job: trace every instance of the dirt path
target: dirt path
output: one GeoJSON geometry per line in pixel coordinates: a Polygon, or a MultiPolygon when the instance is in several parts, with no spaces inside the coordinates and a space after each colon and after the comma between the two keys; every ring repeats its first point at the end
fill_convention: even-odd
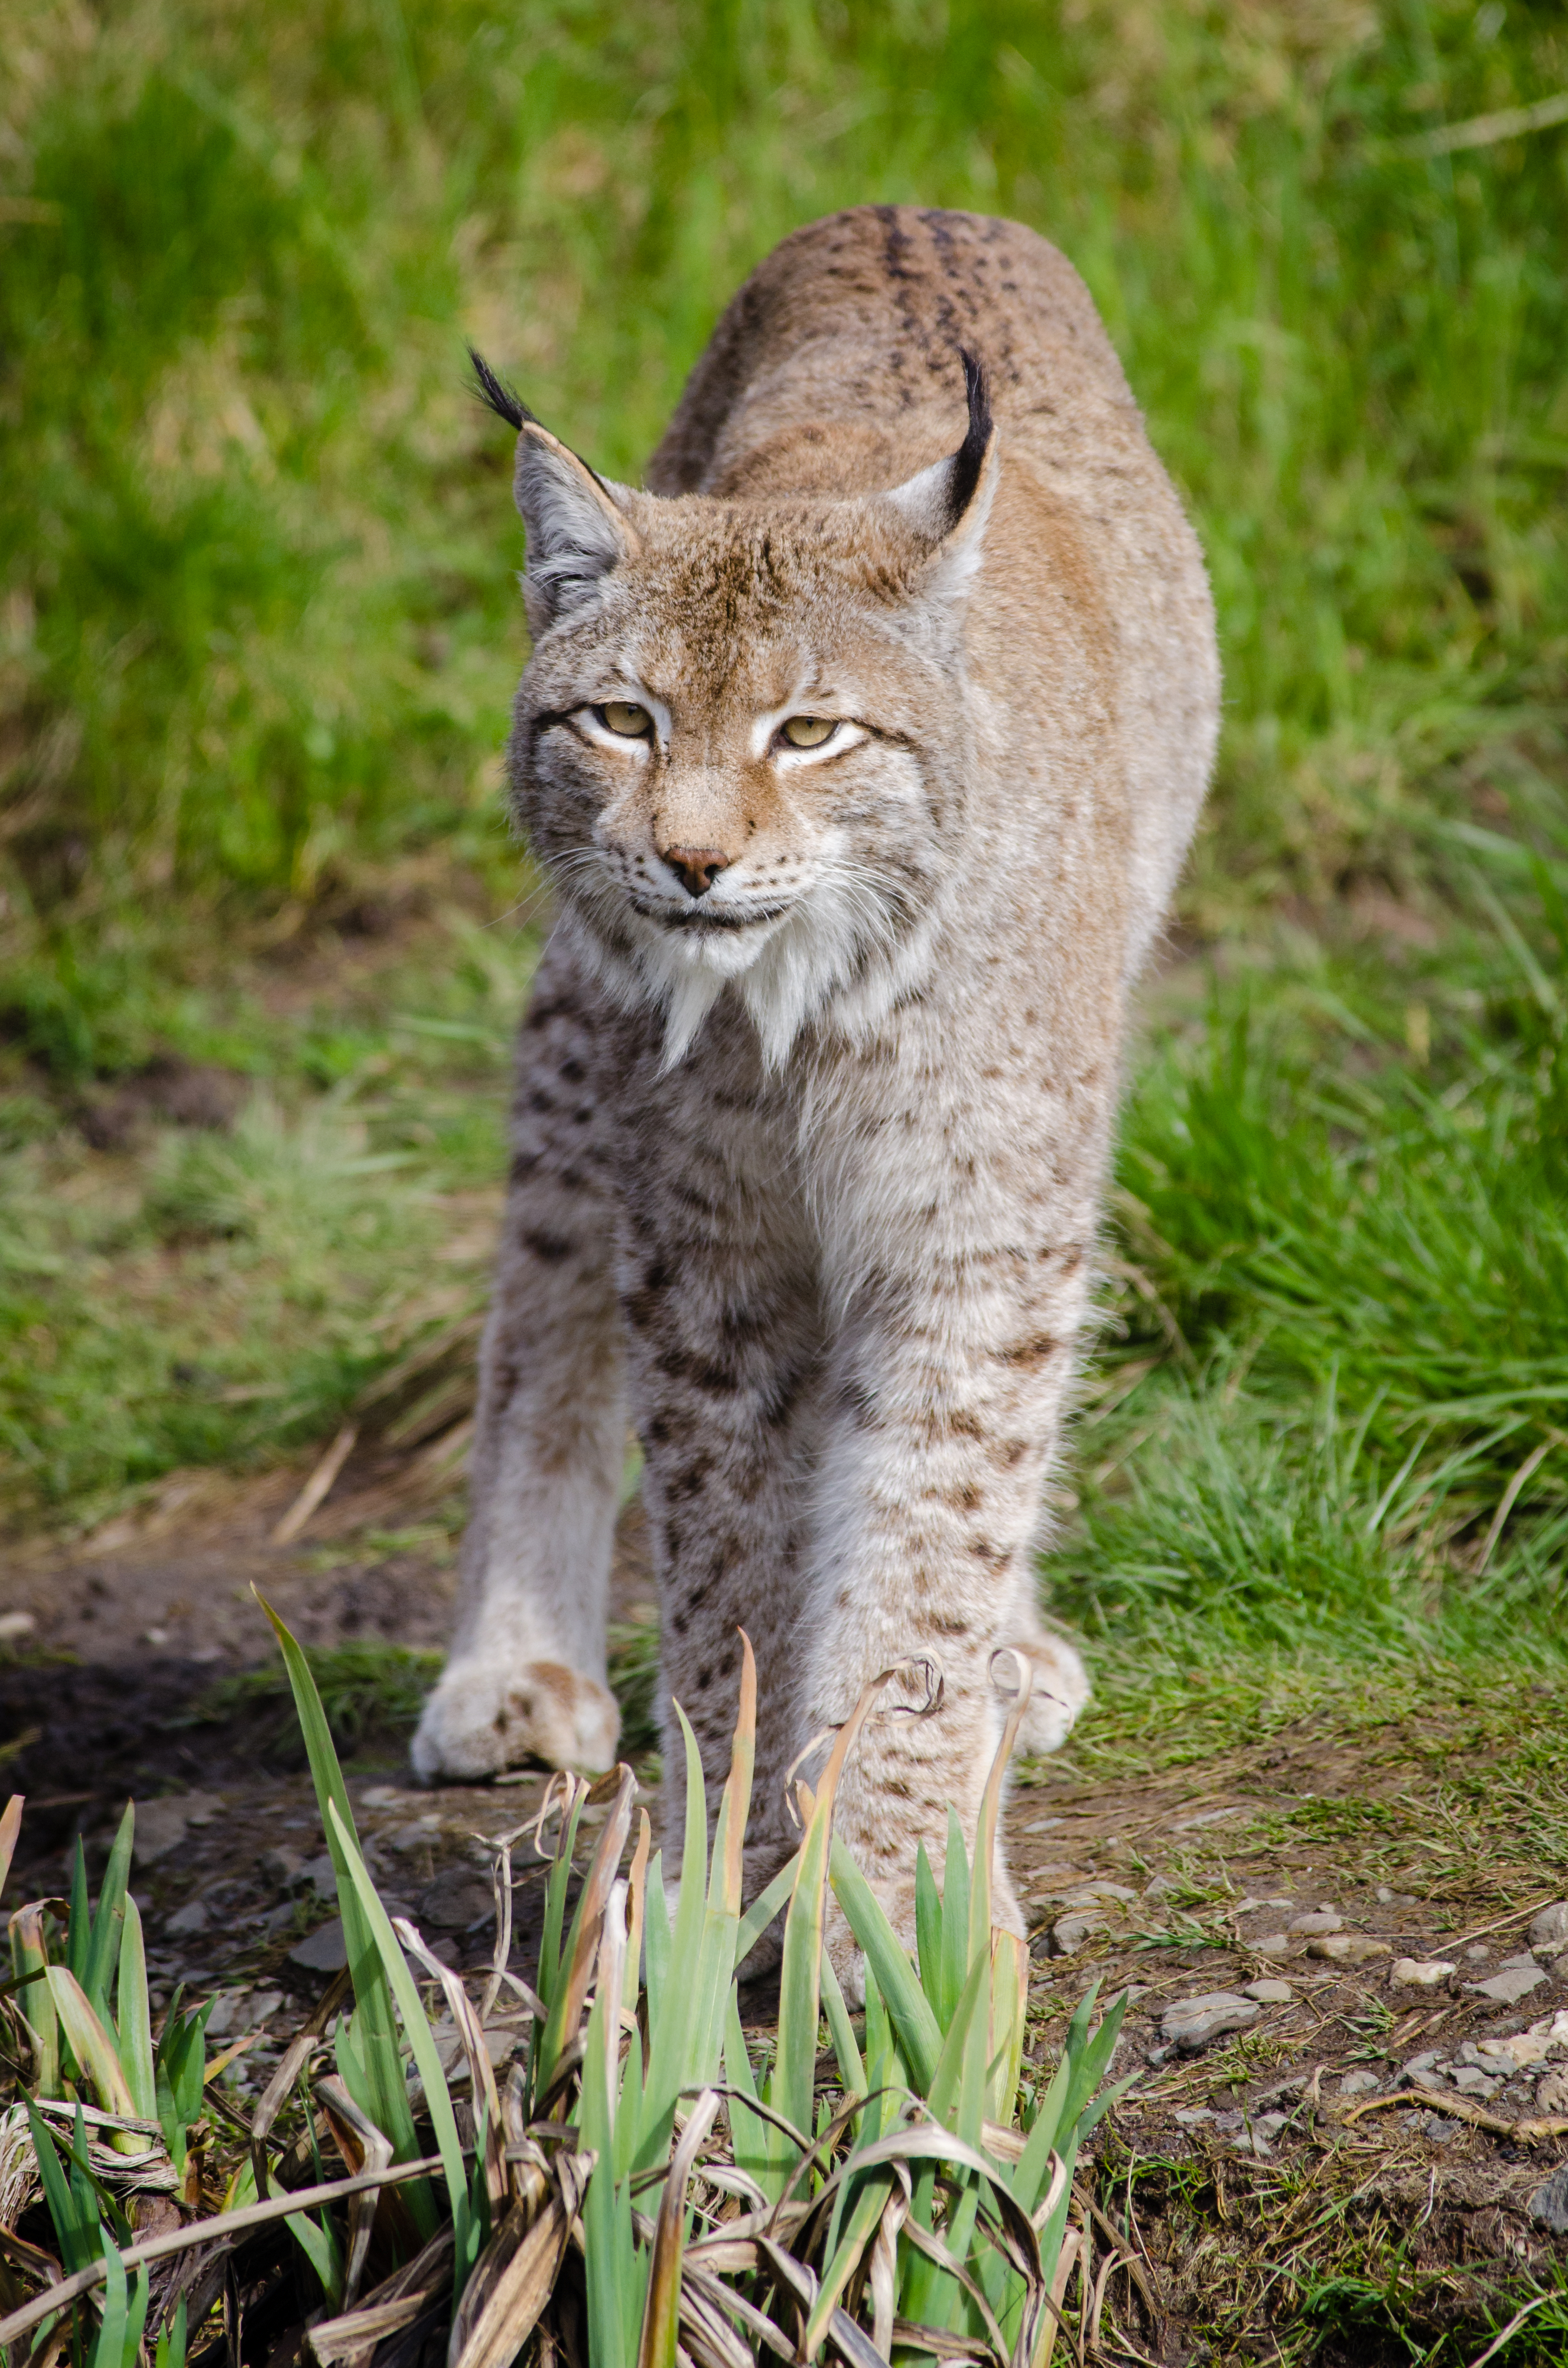
{"type": "MultiPolygon", "coordinates": [[[[1327,1717],[1189,1762],[1089,1783],[1068,1763],[1028,1767],[1007,1809],[1011,1854],[1032,1924],[1031,2054],[1046,2058],[1091,1978],[1131,1999],[1115,2070],[1141,2075],[1096,2138],[1100,2206],[1137,2258],[1145,2292],[1113,2271],[1101,2299],[1103,2341],[1162,2362],[1295,2357],[1310,2331],[1326,2360],[1409,2359],[1403,2329],[1482,2328],[1532,2274],[1568,2270],[1568,1948],[1530,1947],[1531,1923],[1568,1890],[1562,1863],[1540,1847],[1542,1804],[1506,1774],[1483,1845],[1446,1804],[1449,1770],[1506,1763],[1508,1725],[1473,1732],[1437,1702],[1417,1715],[1338,1727],[1327,1717]],[[1417,1984],[1392,1979],[1398,1960],[1450,1967],[1417,1984]]],[[[286,1549],[268,1542],[301,1476],[278,1474],[246,1484],[199,1481],[70,1553],[40,1549],[7,1572],[6,1608],[32,1615],[0,1671],[0,1773],[30,1796],[12,1898],[60,1890],[76,1833],[99,1855],[128,1794],[140,1804],[136,1874],[156,1990],[224,1988],[220,2021],[256,2037],[235,2071],[237,2104],[255,2092],[333,1967],[333,1890],[313,1797],[284,1702],[252,1701],[215,1725],[188,1723],[214,1680],[267,1655],[254,1583],[312,1645],[373,1637],[433,1647],[444,1638],[454,1576],[449,1545],[367,1525],[368,1479],[286,1549]]],[[[459,1966],[489,1959],[491,1844],[538,1813],[543,1777],[423,1793],[409,1784],[399,1735],[381,1730],[349,1759],[350,1789],[376,1880],[459,1966]]],[[[617,1608],[624,1617],[648,1593],[632,1519],[617,1567],[617,1608]]],[[[538,1890],[528,1841],[518,1844],[517,1962],[528,1963],[538,1890]]],[[[1568,1760],[1568,1702],[1543,1697],[1530,1713],[1568,1760]]]]}

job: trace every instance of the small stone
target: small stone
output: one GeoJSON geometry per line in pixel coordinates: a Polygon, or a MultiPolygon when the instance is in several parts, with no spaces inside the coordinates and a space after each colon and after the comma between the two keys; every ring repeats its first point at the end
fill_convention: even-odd
{"type": "Polygon", "coordinates": [[[207,2035],[214,2040],[240,2034],[248,2027],[248,1992],[242,1987],[222,1992],[213,2004],[206,2027],[207,2035]]]}
{"type": "Polygon", "coordinates": [[[1535,2108],[1540,2114],[1551,2116],[1568,2115],[1568,2073],[1553,2070],[1540,2082],[1535,2094],[1535,2108]]]}
{"type": "Polygon", "coordinates": [[[433,1845],[439,1839],[441,1821],[439,1816],[430,1815],[406,1826],[393,1829],[383,1838],[395,1850],[404,1852],[433,1845]]]}
{"type": "Polygon", "coordinates": [[[1386,1885],[1381,1884],[1376,1887],[1376,1896],[1380,1904],[1403,1908],[1413,1907],[1420,1904],[1416,1896],[1396,1892],[1386,1885]]]}
{"type": "Polygon", "coordinates": [[[1387,1944],[1364,1934],[1340,1932],[1317,1935],[1308,1941],[1308,1954],[1312,1957],[1354,1964],[1364,1963],[1389,1954],[1387,1944]]]}
{"type": "Polygon", "coordinates": [[[494,1909],[494,1893],[489,1882],[471,1870],[460,1867],[449,1869],[437,1875],[420,1895],[418,1907],[420,1921],[449,1930],[464,1930],[479,1922],[493,1919],[494,1909]]]}
{"type": "Polygon", "coordinates": [[[1271,2112],[1256,2117],[1252,2125],[1255,2133],[1271,2144],[1289,2122],[1290,2114],[1279,2112],[1271,2112]]]}
{"type": "Polygon", "coordinates": [[[1568,2162],[1555,2171],[1548,2180],[1528,2197],[1526,2207],[1529,2216],[1553,2235],[1568,2236],[1568,2162]]]}
{"type": "Polygon", "coordinates": [[[1512,1965],[1486,1980],[1466,1985],[1467,1989],[1499,2005],[1510,2006],[1517,2003],[1549,1978],[1546,1972],[1539,1966],[1512,1965]]]}
{"type": "Polygon", "coordinates": [[[1484,2069],[1506,2075],[1545,2061],[1551,2042],[1544,2036],[1528,2032],[1509,2036],[1482,2041],[1472,2053],[1468,2043],[1460,2052],[1465,2060],[1477,2062],[1484,2069]]]}
{"type": "Polygon", "coordinates": [[[1069,1956],[1076,1952],[1089,1937],[1107,1929],[1107,1918],[1090,1910],[1062,1917],[1051,1928],[1050,1943],[1052,1955],[1069,1956]]]}
{"type": "Polygon", "coordinates": [[[199,1932],[207,1929],[209,1918],[207,1907],[200,1899],[193,1899],[165,1919],[164,1930],[166,1935],[183,1937],[199,1932]]]}
{"type": "Polygon", "coordinates": [[[1466,1960],[1472,1963],[1481,1963],[1489,1961],[1493,1952],[1487,1945],[1479,1943],[1468,1946],[1464,1952],[1466,1960]]]}
{"type": "Polygon", "coordinates": [[[222,1799],[198,1791],[179,1795],[169,1795],[136,1804],[133,1855],[139,1867],[153,1864],[169,1855],[184,1841],[188,1827],[204,1826],[226,1807],[222,1799]]]}
{"type": "Polygon", "coordinates": [[[1446,2117],[1434,2113],[1426,2115],[1421,2124],[1424,2133],[1430,2142],[1446,2145],[1459,2134],[1462,2124],[1446,2117]]]}
{"type": "Polygon", "coordinates": [[[1344,2099],[1378,2093],[1382,2085],[1379,2078],[1367,2070],[1346,2075],[1340,2081],[1337,2094],[1344,2099]]]}
{"type": "Polygon", "coordinates": [[[1222,2033],[1245,2028],[1257,2019],[1261,2009],[1255,2001],[1236,1994],[1221,1991],[1175,2001],[1166,2009],[1162,2019],[1162,2037],[1184,2055],[1197,2053],[1222,2033]]]}
{"type": "Polygon", "coordinates": [[[1191,2126],[1212,2121],[1215,2117],[1210,2108],[1176,2109],[1173,2117],[1180,2125],[1191,2126]]]}
{"type": "Polygon", "coordinates": [[[1439,1960],[1420,1960],[1406,1956],[1395,1959],[1390,1968],[1389,1980],[1392,1987],[1436,1987],[1447,1981],[1458,1969],[1453,1962],[1439,1960]]]}
{"type": "Polygon", "coordinates": [[[335,1901],[337,1895],[336,1872],[330,1853],[324,1851],[300,1868],[299,1880],[301,1886],[308,1884],[318,1899],[326,1902],[335,1901]]]}
{"type": "Polygon", "coordinates": [[[1248,1941],[1247,1945],[1256,1954],[1269,1955],[1280,1955],[1288,1953],[1290,1946],[1289,1936],[1283,1930],[1248,1941]]]}
{"type": "Polygon", "coordinates": [[[1494,2095],[1501,2083],[1497,2078],[1490,2077],[1473,2066],[1465,2065],[1457,2068],[1451,2076],[1454,2088],[1461,2093],[1488,2099],[1494,2095]]]}
{"type": "Polygon", "coordinates": [[[284,1846],[274,1846],[262,1853],[258,1861],[259,1871],[268,1883],[278,1888],[290,1888],[301,1876],[304,1865],[298,1851],[284,1846]]]}
{"type": "Polygon", "coordinates": [[[1137,1893],[1130,1887],[1110,1882],[1096,1880],[1074,1887],[1059,1896],[1072,1908],[1086,1907],[1108,1902],[1127,1903],[1136,1899],[1137,1893]]]}
{"type": "Polygon", "coordinates": [[[1285,1896],[1256,1896],[1249,1895],[1238,1902],[1232,1913],[1237,1919],[1262,1910],[1279,1910],[1293,1909],[1294,1900],[1285,1896]]]}
{"type": "Polygon", "coordinates": [[[28,1611],[13,1611],[0,1615],[0,1643],[12,1643],[32,1634],[36,1626],[36,1615],[28,1611]]]}
{"type": "Polygon", "coordinates": [[[1321,1908],[1297,1917],[1291,1920],[1287,1929],[1290,1935],[1299,1937],[1312,1937],[1336,1932],[1342,1929],[1343,1919],[1334,1908],[1321,1908]]]}
{"type": "Polygon", "coordinates": [[[342,1970],[347,1964],[346,1942],[342,1920],[339,1916],[319,1927],[289,1952],[288,1962],[304,1970],[330,1974],[342,1970]]]}
{"type": "Polygon", "coordinates": [[[1280,1979],[1265,1977],[1244,1985],[1242,1994],[1262,2005],[1279,2005],[1291,2003],[1294,1998],[1294,1990],[1290,1983],[1280,1979]]]}
{"type": "Polygon", "coordinates": [[[1539,1912],[1530,1925],[1528,1936],[1532,1948],[1541,1952],[1555,1955],[1568,1948],[1568,1900],[1550,1905],[1539,1912]]]}
{"type": "Polygon", "coordinates": [[[1397,2085],[1405,2086],[1423,2086],[1442,2076],[1437,2069],[1439,2059],[1438,2051],[1427,2051],[1409,2060],[1401,2067],[1397,2085]]]}

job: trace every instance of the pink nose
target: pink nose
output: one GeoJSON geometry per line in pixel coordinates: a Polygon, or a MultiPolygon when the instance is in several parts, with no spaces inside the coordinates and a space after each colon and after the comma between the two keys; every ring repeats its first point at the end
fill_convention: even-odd
{"type": "Polygon", "coordinates": [[[720,871],[728,867],[732,859],[718,849],[674,847],[660,850],[664,860],[677,873],[687,894],[695,900],[708,893],[720,871]]]}

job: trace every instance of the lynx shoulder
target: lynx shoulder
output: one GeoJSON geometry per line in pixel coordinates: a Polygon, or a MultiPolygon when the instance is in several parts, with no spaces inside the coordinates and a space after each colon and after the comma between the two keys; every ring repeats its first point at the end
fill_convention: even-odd
{"type": "Polygon", "coordinates": [[[1028,1746],[1060,1743],[1087,1695],[1080,1660],[1036,1611],[1043,1491],[1058,1456],[1090,1293],[1131,986],[1157,933],[1205,791],[1218,727],[1219,665],[1202,558],[1083,284],[1057,251],[1019,225],[962,214],[864,207],[795,233],[739,290],[698,365],[641,490],[604,481],[489,380],[491,398],[516,427],[533,653],[517,696],[508,761],[515,814],[556,890],[558,916],[520,1035],[506,1234],[487,1332],[457,1634],[414,1746],[421,1774],[473,1778],[531,1757],[598,1768],[614,1755],[618,1714],[605,1680],[605,1599],[626,1423],[636,1424],[661,1611],[663,1697],[691,1718],[710,1779],[726,1764],[744,1626],[757,1649],[761,1713],[748,1884],[764,1883],[793,1844],[781,1787],[795,1753],[885,1668],[941,1669],[937,1707],[870,1724],[841,1791],[841,1827],[900,1923],[910,1924],[916,1846],[939,1840],[951,1803],[971,1835],[1003,1716],[994,1656],[1012,1645],[1034,1665],[1028,1746]]]}

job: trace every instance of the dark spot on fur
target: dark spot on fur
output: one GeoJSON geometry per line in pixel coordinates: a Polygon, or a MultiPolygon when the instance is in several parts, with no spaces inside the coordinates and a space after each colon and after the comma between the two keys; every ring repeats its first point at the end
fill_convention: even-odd
{"type": "Polygon", "coordinates": [[[1060,1343],[1053,1336],[1041,1332],[1012,1344],[1000,1352],[1002,1361],[1012,1367],[1031,1370],[1046,1362],[1058,1349],[1060,1343]]]}
{"type": "Polygon", "coordinates": [[[523,1234],[523,1244],[546,1264],[559,1265],[573,1254],[574,1245],[569,1239],[540,1230],[532,1230],[523,1234]]]}

